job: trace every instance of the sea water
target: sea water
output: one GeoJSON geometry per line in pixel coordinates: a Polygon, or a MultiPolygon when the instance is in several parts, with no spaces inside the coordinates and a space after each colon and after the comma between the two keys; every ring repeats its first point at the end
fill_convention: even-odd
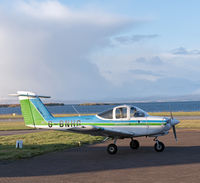
{"type": "MultiPolygon", "coordinates": [[[[128,105],[133,105],[138,107],[148,112],[154,112],[173,111],[173,112],[180,111],[200,111],[200,101],[188,101],[184,102],[156,102],[136,103],[128,103],[128,105]]],[[[66,104],[68,105],[58,106],[49,106],[47,107],[50,112],[56,114],[66,114],[77,113],[74,109],[75,108],[78,112],[82,114],[87,113],[98,113],[114,107],[118,105],[91,105],[91,106],[72,104],[66,104]]],[[[0,110],[0,114],[13,114],[11,113],[21,114],[21,112],[20,107],[1,107],[0,110]]],[[[124,104],[126,103],[121,103],[124,104]]]]}

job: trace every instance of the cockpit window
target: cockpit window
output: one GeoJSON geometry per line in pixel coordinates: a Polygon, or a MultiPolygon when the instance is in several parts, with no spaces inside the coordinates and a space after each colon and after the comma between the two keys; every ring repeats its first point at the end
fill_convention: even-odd
{"type": "Polygon", "coordinates": [[[145,117],[145,113],[141,110],[137,109],[139,108],[131,107],[131,112],[130,117],[145,117]]]}
{"type": "Polygon", "coordinates": [[[127,107],[120,107],[122,108],[117,108],[116,111],[116,119],[127,118],[127,107]]]}
{"type": "Polygon", "coordinates": [[[114,118],[113,117],[113,109],[106,111],[99,114],[97,115],[103,118],[110,119],[114,118]]]}
{"type": "Polygon", "coordinates": [[[134,117],[134,115],[136,112],[137,111],[135,107],[131,107],[130,112],[130,117],[134,117]]]}
{"type": "Polygon", "coordinates": [[[134,117],[145,117],[145,116],[144,112],[140,111],[137,111],[134,115],[134,117]]]}

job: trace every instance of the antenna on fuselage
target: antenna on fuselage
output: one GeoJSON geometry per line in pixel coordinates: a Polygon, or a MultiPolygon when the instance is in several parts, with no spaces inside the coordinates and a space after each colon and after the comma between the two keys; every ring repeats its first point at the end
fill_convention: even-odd
{"type": "Polygon", "coordinates": [[[72,105],[72,106],[75,111],[79,116],[80,117],[81,116],[77,109],[72,105]]]}

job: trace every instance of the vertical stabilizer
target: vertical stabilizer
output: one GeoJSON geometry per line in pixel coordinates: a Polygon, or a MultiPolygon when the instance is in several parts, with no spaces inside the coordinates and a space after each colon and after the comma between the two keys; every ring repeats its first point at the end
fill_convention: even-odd
{"type": "Polygon", "coordinates": [[[24,118],[25,124],[28,126],[33,126],[35,127],[43,125],[47,125],[48,121],[50,121],[54,118],[43,103],[42,102],[39,97],[48,98],[50,97],[40,96],[36,95],[35,93],[24,91],[18,91],[17,94],[18,98],[19,97],[21,108],[22,114],[24,118]]]}

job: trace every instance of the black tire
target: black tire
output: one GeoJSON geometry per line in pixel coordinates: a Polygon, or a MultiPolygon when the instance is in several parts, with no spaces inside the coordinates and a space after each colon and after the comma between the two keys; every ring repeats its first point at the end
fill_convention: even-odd
{"type": "Polygon", "coordinates": [[[130,148],[133,149],[138,149],[139,147],[139,142],[136,140],[131,140],[130,144],[130,148]]]}
{"type": "Polygon", "coordinates": [[[154,147],[155,151],[160,152],[162,152],[165,148],[165,146],[162,142],[158,141],[159,142],[155,143],[154,147]]]}
{"type": "Polygon", "coordinates": [[[110,144],[109,146],[108,144],[107,151],[108,153],[114,155],[112,154],[116,154],[118,149],[116,145],[114,144],[110,144]]]}

